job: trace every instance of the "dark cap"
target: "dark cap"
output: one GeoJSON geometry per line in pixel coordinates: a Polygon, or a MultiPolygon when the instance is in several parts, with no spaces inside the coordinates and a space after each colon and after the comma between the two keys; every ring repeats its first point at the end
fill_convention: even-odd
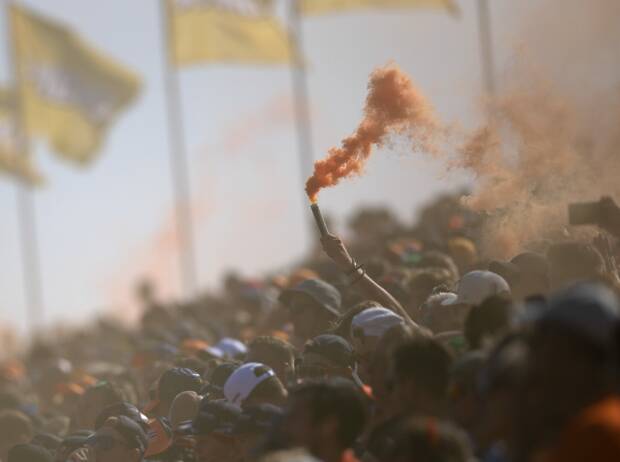
{"type": "Polygon", "coordinates": [[[237,422],[234,428],[234,435],[240,435],[254,433],[264,434],[268,431],[283,417],[284,413],[282,409],[271,404],[262,404],[254,406],[250,406],[244,409],[237,422]]]}
{"type": "Polygon", "coordinates": [[[148,428],[148,419],[137,407],[130,403],[126,402],[122,402],[114,404],[103,409],[97,417],[95,423],[95,430],[101,428],[109,417],[125,416],[137,423],[145,430],[148,428]]]}
{"type": "Polygon", "coordinates": [[[508,262],[497,260],[492,260],[488,266],[488,270],[500,276],[512,287],[520,280],[521,276],[521,271],[518,265],[512,262],[508,262]]]}
{"type": "Polygon", "coordinates": [[[512,258],[510,262],[518,267],[521,272],[526,271],[543,277],[548,278],[549,268],[549,262],[545,256],[534,252],[524,252],[512,258]]]}
{"type": "Polygon", "coordinates": [[[32,439],[31,443],[45,448],[51,451],[57,450],[63,440],[59,437],[50,433],[38,433],[32,439]]]}
{"type": "Polygon", "coordinates": [[[311,353],[326,358],[338,366],[343,367],[354,367],[355,361],[354,351],[350,344],[343,338],[339,336],[331,334],[322,334],[310,340],[305,344],[303,352],[305,354],[311,353]]]}
{"type": "MultiPolygon", "coordinates": [[[[130,448],[138,448],[143,455],[148,446],[148,437],[145,431],[141,427],[141,426],[126,416],[115,417],[116,421],[112,427],[115,431],[119,433],[130,448]]],[[[97,439],[98,436],[96,432],[89,440],[89,443],[97,439]]]]}
{"type": "Polygon", "coordinates": [[[83,431],[83,430],[71,434],[64,438],[59,446],[61,450],[69,453],[74,451],[85,446],[88,440],[94,433],[90,431],[83,431]]]}
{"type": "Polygon", "coordinates": [[[153,410],[159,403],[163,401],[171,403],[177,395],[185,391],[193,391],[198,393],[204,385],[201,376],[196,372],[187,368],[176,367],[165,371],[159,380],[157,391],[157,397],[146,405],[144,409],[147,413],[153,410]]]}
{"type": "Polygon", "coordinates": [[[208,380],[208,384],[204,386],[200,393],[201,395],[220,394],[223,398],[223,391],[224,385],[232,373],[241,366],[241,363],[235,362],[226,362],[221,364],[220,364],[213,369],[209,375],[208,380]]]}
{"type": "Polygon", "coordinates": [[[607,351],[613,350],[616,346],[617,331],[620,324],[620,304],[615,294],[605,286],[593,283],[580,283],[557,293],[550,299],[548,309],[541,312],[538,322],[538,326],[552,326],[562,329],[566,335],[577,337],[589,344],[607,351]]]}
{"type": "Polygon", "coordinates": [[[235,426],[237,423],[241,414],[240,409],[224,400],[209,401],[207,398],[202,400],[198,414],[191,423],[183,424],[181,430],[196,435],[200,435],[205,436],[212,433],[231,435],[235,426]]]}
{"type": "Polygon", "coordinates": [[[291,298],[294,294],[303,294],[307,295],[328,311],[336,316],[341,315],[341,294],[334,286],[322,280],[316,279],[306,279],[292,288],[284,291],[280,296],[280,301],[285,305],[289,305],[291,298]]]}
{"type": "Polygon", "coordinates": [[[53,462],[54,459],[52,453],[43,447],[33,444],[20,444],[11,448],[8,453],[7,462],[53,462]]]}

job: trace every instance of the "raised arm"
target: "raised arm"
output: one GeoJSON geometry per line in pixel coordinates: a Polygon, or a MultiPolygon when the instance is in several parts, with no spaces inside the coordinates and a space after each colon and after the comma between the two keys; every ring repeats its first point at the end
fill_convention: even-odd
{"type": "Polygon", "coordinates": [[[360,267],[350,255],[341,239],[337,236],[331,234],[327,234],[321,238],[322,247],[324,251],[337,266],[349,277],[350,283],[360,290],[366,297],[377,302],[401,316],[412,326],[417,326],[398,301],[387,291],[369,276],[362,267],[360,267]]]}

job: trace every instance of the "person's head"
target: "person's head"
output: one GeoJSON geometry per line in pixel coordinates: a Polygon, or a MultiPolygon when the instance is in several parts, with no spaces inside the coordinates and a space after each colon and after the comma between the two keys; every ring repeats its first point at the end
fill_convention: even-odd
{"type": "Polygon", "coordinates": [[[142,461],[148,445],[148,439],[147,435],[139,425],[129,418],[124,416],[110,417],[96,433],[87,439],[86,444],[94,450],[97,462],[138,462],[142,461]]]}
{"type": "Polygon", "coordinates": [[[450,271],[444,268],[426,268],[415,273],[410,279],[408,283],[408,290],[410,297],[407,307],[408,312],[414,319],[418,319],[421,305],[433,294],[435,288],[440,287],[446,290],[453,286],[455,281],[450,271]]]}
{"type": "Polygon", "coordinates": [[[555,290],[563,288],[572,283],[582,281],[595,279],[604,273],[604,262],[603,258],[593,245],[584,243],[572,242],[562,242],[551,245],[547,251],[547,257],[549,264],[549,272],[551,288],[555,290]]]}
{"type": "Polygon", "coordinates": [[[53,462],[54,458],[52,452],[41,446],[33,444],[18,444],[10,449],[6,459],[1,459],[7,462],[53,462]]]}
{"type": "Polygon", "coordinates": [[[298,371],[297,378],[302,381],[307,380],[311,380],[324,379],[332,377],[342,377],[350,379],[356,374],[356,363],[354,350],[351,346],[344,338],[331,334],[322,334],[306,342],[298,371]]]}
{"type": "Polygon", "coordinates": [[[513,315],[513,309],[511,301],[507,298],[503,296],[492,296],[484,301],[479,305],[474,306],[470,311],[466,319],[465,324],[464,334],[470,349],[478,349],[486,345],[502,334],[509,328],[513,315]]]}
{"type": "MultiPolygon", "coordinates": [[[[478,447],[483,451],[501,441],[505,446],[512,445],[514,430],[519,424],[515,423],[518,415],[516,411],[519,405],[519,394],[523,387],[523,380],[525,375],[528,359],[528,348],[526,333],[517,331],[508,335],[492,348],[478,374],[477,389],[477,394],[479,398],[479,410],[475,432],[475,437],[478,447]]],[[[526,416],[525,425],[531,425],[528,421],[531,417],[526,416]]],[[[528,394],[535,390],[526,390],[528,394]]]]}
{"type": "Polygon", "coordinates": [[[423,252],[422,259],[418,262],[417,267],[422,268],[442,268],[448,270],[452,278],[458,279],[459,275],[458,269],[453,259],[448,254],[435,250],[423,252]]]}
{"type": "Polygon", "coordinates": [[[124,401],[124,397],[121,389],[111,382],[107,381],[101,381],[87,388],[81,398],[77,415],[78,421],[78,425],[80,429],[94,429],[97,416],[107,407],[124,401]]]}
{"type": "Polygon", "coordinates": [[[457,295],[450,292],[441,292],[432,295],[424,302],[420,309],[419,320],[420,324],[436,334],[447,332],[462,330],[469,308],[467,305],[456,303],[457,295]]]}
{"type": "Polygon", "coordinates": [[[256,362],[264,364],[272,368],[282,383],[287,383],[292,375],[294,374],[295,350],[291,344],[278,338],[269,336],[262,336],[253,340],[249,345],[246,362],[256,362]]]}
{"type": "Polygon", "coordinates": [[[283,410],[279,407],[268,404],[247,407],[243,410],[233,431],[241,453],[242,459],[246,461],[252,460],[254,453],[266,436],[279,422],[284,416],[283,410]]]}
{"type": "Polygon", "coordinates": [[[519,276],[514,288],[511,288],[516,299],[522,300],[528,297],[536,295],[545,295],[549,291],[550,285],[550,267],[546,256],[531,252],[524,252],[512,258],[510,262],[518,268],[519,276]]]}
{"type": "Polygon", "coordinates": [[[94,432],[83,430],[70,434],[62,440],[56,451],[55,462],[66,462],[70,455],[75,451],[86,446],[87,439],[92,436],[94,432]]]}
{"type": "Polygon", "coordinates": [[[145,431],[148,427],[148,418],[133,404],[126,402],[119,402],[103,409],[97,417],[95,421],[94,430],[101,428],[110,417],[114,417],[123,416],[127,417],[142,427],[145,431]]]}
{"type": "Polygon", "coordinates": [[[416,334],[409,326],[403,325],[398,325],[388,330],[381,338],[377,345],[370,362],[369,375],[367,384],[371,387],[376,406],[375,410],[375,414],[381,413],[383,417],[390,409],[390,393],[388,385],[388,380],[390,369],[390,364],[394,350],[414,337],[416,334]]]}
{"type": "Polygon", "coordinates": [[[341,294],[336,288],[324,281],[316,279],[309,279],[303,281],[294,287],[283,292],[280,297],[280,301],[288,308],[295,331],[295,335],[303,340],[307,340],[328,330],[341,313],[341,294]]]}
{"type": "Polygon", "coordinates": [[[286,389],[275,374],[273,370],[264,364],[258,363],[245,363],[234,371],[227,380],[224,386],[224,395],[227,401],[232,404],[241,407],[256,406],[254,405],[265,404],[282,405],[287,395],[286,389]]]}
{"type": "Polygon", "coordinates": [[[10,448],[18,444],[27,443],[33,438],[33,427],[30,417],[19,411],[10,410],[0,411],[0,460],[6,460],[7,455],[10,448]]]}
{"type": "Polygon", "coordinates": [[[394,414],[405,412],[422,413],[428,415],[440,416],[445,413],[450,369],[452,362],[451,354],[441,343],[431,338],[417,337],[400,346],[394,351],[391,366],[390,380],[392,391],[392,402],[396,407],[394,414]]]}
{"type": "Polygon", "coordinates": [[[199,374],[190,369],[175,367],[164,372],[158,380],[154,395],[144,411],[150,416],[157,417],[168,417],[171,405],[176,396],[185,391],[190,391],[199,392],[204,384],[199,374]]]}
{"type": "Polygon", "coordinates": [[[351,447],[361,433],[365,426],[366,414],[364,399],[357,388],[353,383],[339,379],[334,380],[303,384],[294,389],[291,393],[287,408],[283,427],[287,433],[292,447],[302,447],[307,449],[315,456],[322,460],[329,461],[334,460],[335,455],[340,460],[341,453],[351,447]]]}
{"type": "Polygon", "coordinates": [[[465,274],[465,272],[471,269],[478,259],[478,253],[475,244],[469,239],[462,237],[456,237],[448,240],[448,250],[455,263],[458,267],[461,274],[465,274]]]}
{"type": "Polygon", "coordinates": [[[481,270],[476,270],[465,274],[459,281],[456,289],[457,299],[445,303],[446,305],[457,304],[465,305],[470,307],[481,303],[489,297],[498,295],[503,296],[510,296],[510,288],[506,280],[494,272],[481,270]]]}
{"type": "Polygon", "coordinates": [[[42,447],[53,453],[55,453],[59,447],[62,442],[62,438],[52,433],[36,433],[31,442],[31,443],[42,447]]]}
{"type": "Polygon", "coordinates": [[[447,422],[443,422],[431,417],[411,418],[401,424],[393,436],[392,446],[388,450],[387,460],[391,462],[409,462],[414,460],[425,461],[460,462],[467,462],[471,460],[473,455],[466,435],[457,427],[447,422]]]}
{"type": "Polygon", "coordinates": [[[197,415],[202,397],[193,391],[185,391],[176,396],[170,409],[169,420],[172,429],[174,430],[183,422],[192,420],[197,415]]]}
{"type": "Polygon", "coordinates": [[[476,270],[468,273],[463,276],[458,283],[456,293],[456,297],[449,296],[440,302],[441,306],[446,307],[451,307],[451,316],[448,316],[449,313],[443,313],[436,310],[429,310],[425,307],[423,311],[432,317],[432,322],[426,319],[427,323],[435,324],[432,329],[434,333],[444,332],[450,330],[462,330],[465,319],[471,307],[480,304],[486,299],[493,296],[510,296],[510,288],[507,282],[499,275],[490,271],[476,270]],[[447,318],[451,319],[452,326],[446,326],[440,319],[447,318]],[[452,327],[447,330],[446,327],[452,327]]]}
{"type": "Polygon", "coordinates": [[[618,300],[613,292],[598,284],[581,283],[556,294],[549,300],[547,308],[536,322],[530,340],[530,346],[524,387],[530,391],[522,408],[528,410],[534,420],[539,417],[547,423],[545,431],[559,431],[562,425],[583,408],[615,390],[618,370],[617,350],[620,319],[618,300]]]}
{"type": "Polygon", "coordinates": [[[230,362],[224,362],[217,365],[206,374],[206,384],[199,394],[208,396],[211,400],[224,399],[224,385],[232,373],[241,366],[241,362],[228,361],[230,362]]]}
{"type": "Polygon", "coordinates": [[[240,340],[229,337],[224,337],[217,342],[214,347],[217,351],[220,351],[225,359],[234,360],[244,360],[247,353],[247,346],[242,342],[240,340]]]}
{"type": "Polygon", "coordinates": [[[386,308],[380,307],[365,309],[352,318],[350,329],[350,336],[352,345],[354,349],[358,363],[360,375],[363,380],[368,380],[370,364],[373,354],[380,339],[387,331],[396,326],[400,325],[404,325],[405,321],[401,316],[386,308]]]}
{"type": "Polygon", "coordinates": [[[478,383],[479,375],[485,363],[486,355],[481,352],[476,351],[467,353],[455,361],[450,370],[448,393],[448,400],[450,415],[453,421],[471,434],[475,431],[475,427],[480,417],[480,411],[478,389],[478,383]]]}
{"type": "Polygon", "coordinates": [[[241,415],[241,411],[238,407],[223,400],[211,401],[207,399],[202,400],[198,414],[191,423],[190,431],[196,439],[196,452],[199,462],[218,462],[222,461],[235,462],[241,460],[234,436],[234,429],[241,415]]]}

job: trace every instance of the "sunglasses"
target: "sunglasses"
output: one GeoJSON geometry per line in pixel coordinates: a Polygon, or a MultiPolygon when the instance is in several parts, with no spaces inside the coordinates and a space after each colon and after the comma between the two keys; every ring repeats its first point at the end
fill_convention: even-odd
{"type": "Polygon", "coordinates": [[[119,440],[110,435],[93,435],[86,440],[86,445],[100,451],[105,452],[109,451],[118,446],[123,446],[127,448],[131,448],[125,441],[119,440]]]}

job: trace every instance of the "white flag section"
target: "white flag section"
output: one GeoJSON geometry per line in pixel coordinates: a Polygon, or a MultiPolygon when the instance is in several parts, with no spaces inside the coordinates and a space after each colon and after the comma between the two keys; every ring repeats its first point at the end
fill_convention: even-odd
{"type": "Polygon", "coordinates": [[[42,177],[31,164],[31,159],[29,155],[21,150],[19,140],[20,133],[17,126],[14,93],[9,90],[4,89],[0,89],[0,173],[7,175],[31,185],[36,185],[42,183],[42,177]]]}

